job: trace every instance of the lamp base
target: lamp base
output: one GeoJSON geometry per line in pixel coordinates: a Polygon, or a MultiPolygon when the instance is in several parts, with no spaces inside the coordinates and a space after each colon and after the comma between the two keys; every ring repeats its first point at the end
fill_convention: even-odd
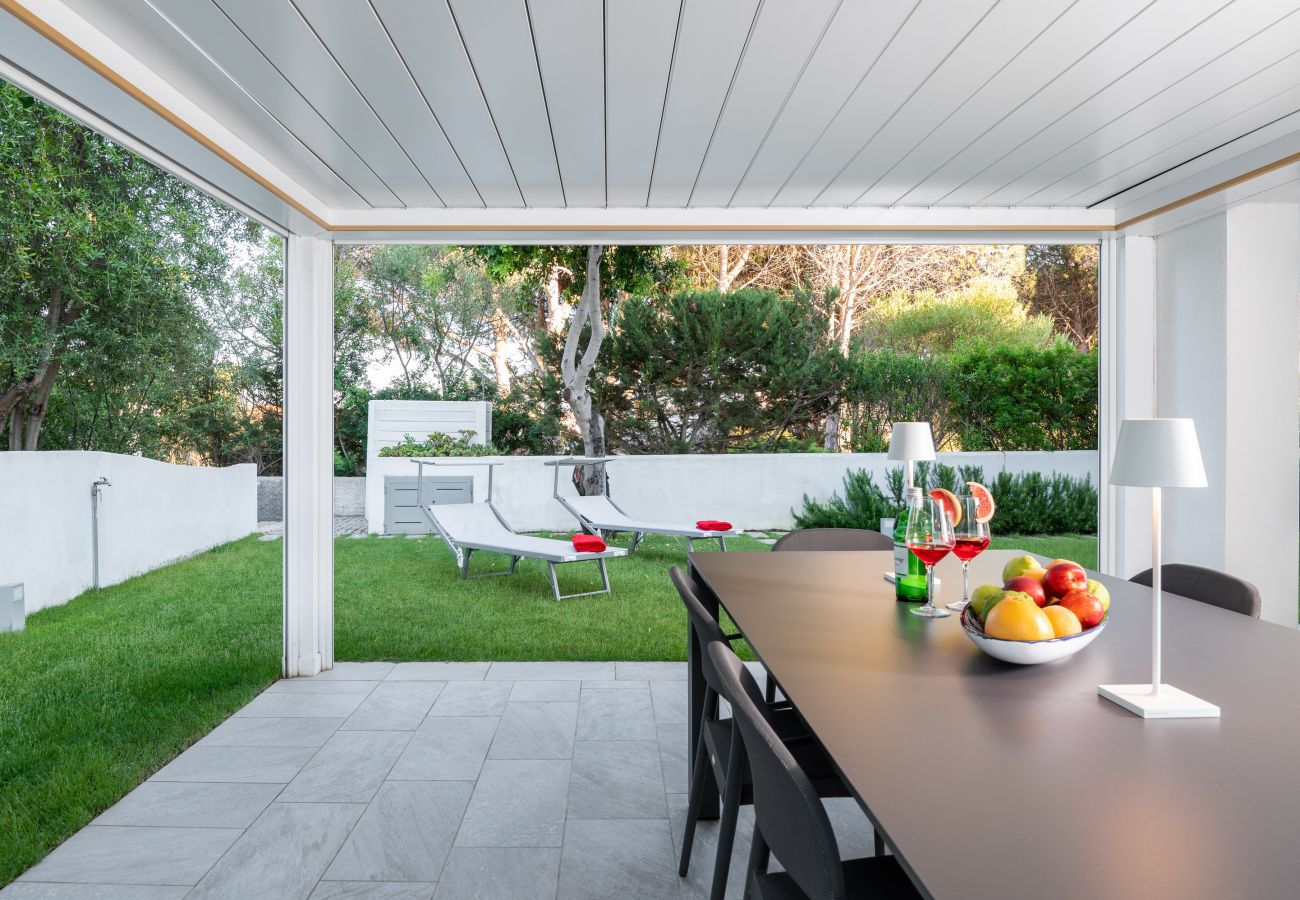
{"type": "Polygon", "coordinates": [[[1220,707],[1166,684],[1162,684],[1160,694],[1153,694],[1151,684],[1098,685],[1098,695],[1144,718],[1220,718],[1220,707]]]}

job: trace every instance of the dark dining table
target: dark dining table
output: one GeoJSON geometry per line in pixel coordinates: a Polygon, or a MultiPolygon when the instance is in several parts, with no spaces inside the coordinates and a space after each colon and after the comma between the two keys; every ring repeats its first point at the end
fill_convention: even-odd
{"type": "MultiPolygon", "coordinates": [[[[1300,632],[1164,593],[1164,681],[1221,706],[1219,719],[1144,720],[1097,696],[1097,684],[1150,682],[1151,590],[1094,572],[1113,597],[1105,631],[1079,654],[1054,663],[1020,667],[987,657],[965,637],[958,616],[928,620],[911,614],[882,575],[893,566],[890,552],[691,553],[691,573],[707,606],[725,610],[829,754],[875,828],[879,830],[923,895],[940,900],[1031,900],[1300,898],[1300,632]]],[[[690,636],[690,739],[693,748],[703,698],[698,642],[690,636]]],[[[971,564],[971,586],[997,582],[1011,551],[988,551],[971,564]]],[[[938,565],[940,605],[961,596],[960,563],[950,557],[938,565]]]]}

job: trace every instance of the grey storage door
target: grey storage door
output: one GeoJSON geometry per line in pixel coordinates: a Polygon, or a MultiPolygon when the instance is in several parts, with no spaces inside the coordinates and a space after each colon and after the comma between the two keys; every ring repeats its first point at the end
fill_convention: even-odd
{"type": "MultiPolygon", "coordinates": [[[[384,533],[389,534],[426,534],[433,530],[428,517],[420,507],[418,476],[386,476],[384,480],[385,514],[384,533]]],[[[472,502],[472,476],[426,476],[424,480],[425,502],[436,504],[472,502]]]]}

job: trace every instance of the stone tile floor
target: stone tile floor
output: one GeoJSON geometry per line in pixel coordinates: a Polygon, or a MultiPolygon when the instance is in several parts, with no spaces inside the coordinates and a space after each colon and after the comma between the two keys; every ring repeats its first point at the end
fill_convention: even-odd
{"type": "MultiPolygon", "coordinates": [[[[686,805],[686,668],[680,663],[343,663],[316,678],[278,682],[1,892],[0,900],[216,900],[220,898],[299,898],[303,900],[602,900],[606,898],[690,900],[706,897],[716,839],[716,822],[700,823],[689,877],[679,880],[675,870],[686,805]]],[[[846,857],[871,854],[871,827],[851,800],[828,803],[846,857]]],[[[753,816],[744,809],[733,856],[729,895],[739,897],[753,816]]]]}

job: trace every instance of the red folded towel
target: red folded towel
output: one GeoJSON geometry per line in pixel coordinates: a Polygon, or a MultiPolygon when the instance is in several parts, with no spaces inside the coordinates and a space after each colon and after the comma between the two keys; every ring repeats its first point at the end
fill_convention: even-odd
{"type": "Polygon", "coordinates": [[[602,552],[607,549],[607,545],[605,541],[598,536],[578,533],[572,536],[572,542],[576,550],[580,552],[602,552]]]}
{"type": "Polygon", "coordinates": [[[725,521],[713,520],[701,520],[696,522],[696,527],[701,530],[714,531],[728,531],[732,529],[731,523],[725,521]]]}

